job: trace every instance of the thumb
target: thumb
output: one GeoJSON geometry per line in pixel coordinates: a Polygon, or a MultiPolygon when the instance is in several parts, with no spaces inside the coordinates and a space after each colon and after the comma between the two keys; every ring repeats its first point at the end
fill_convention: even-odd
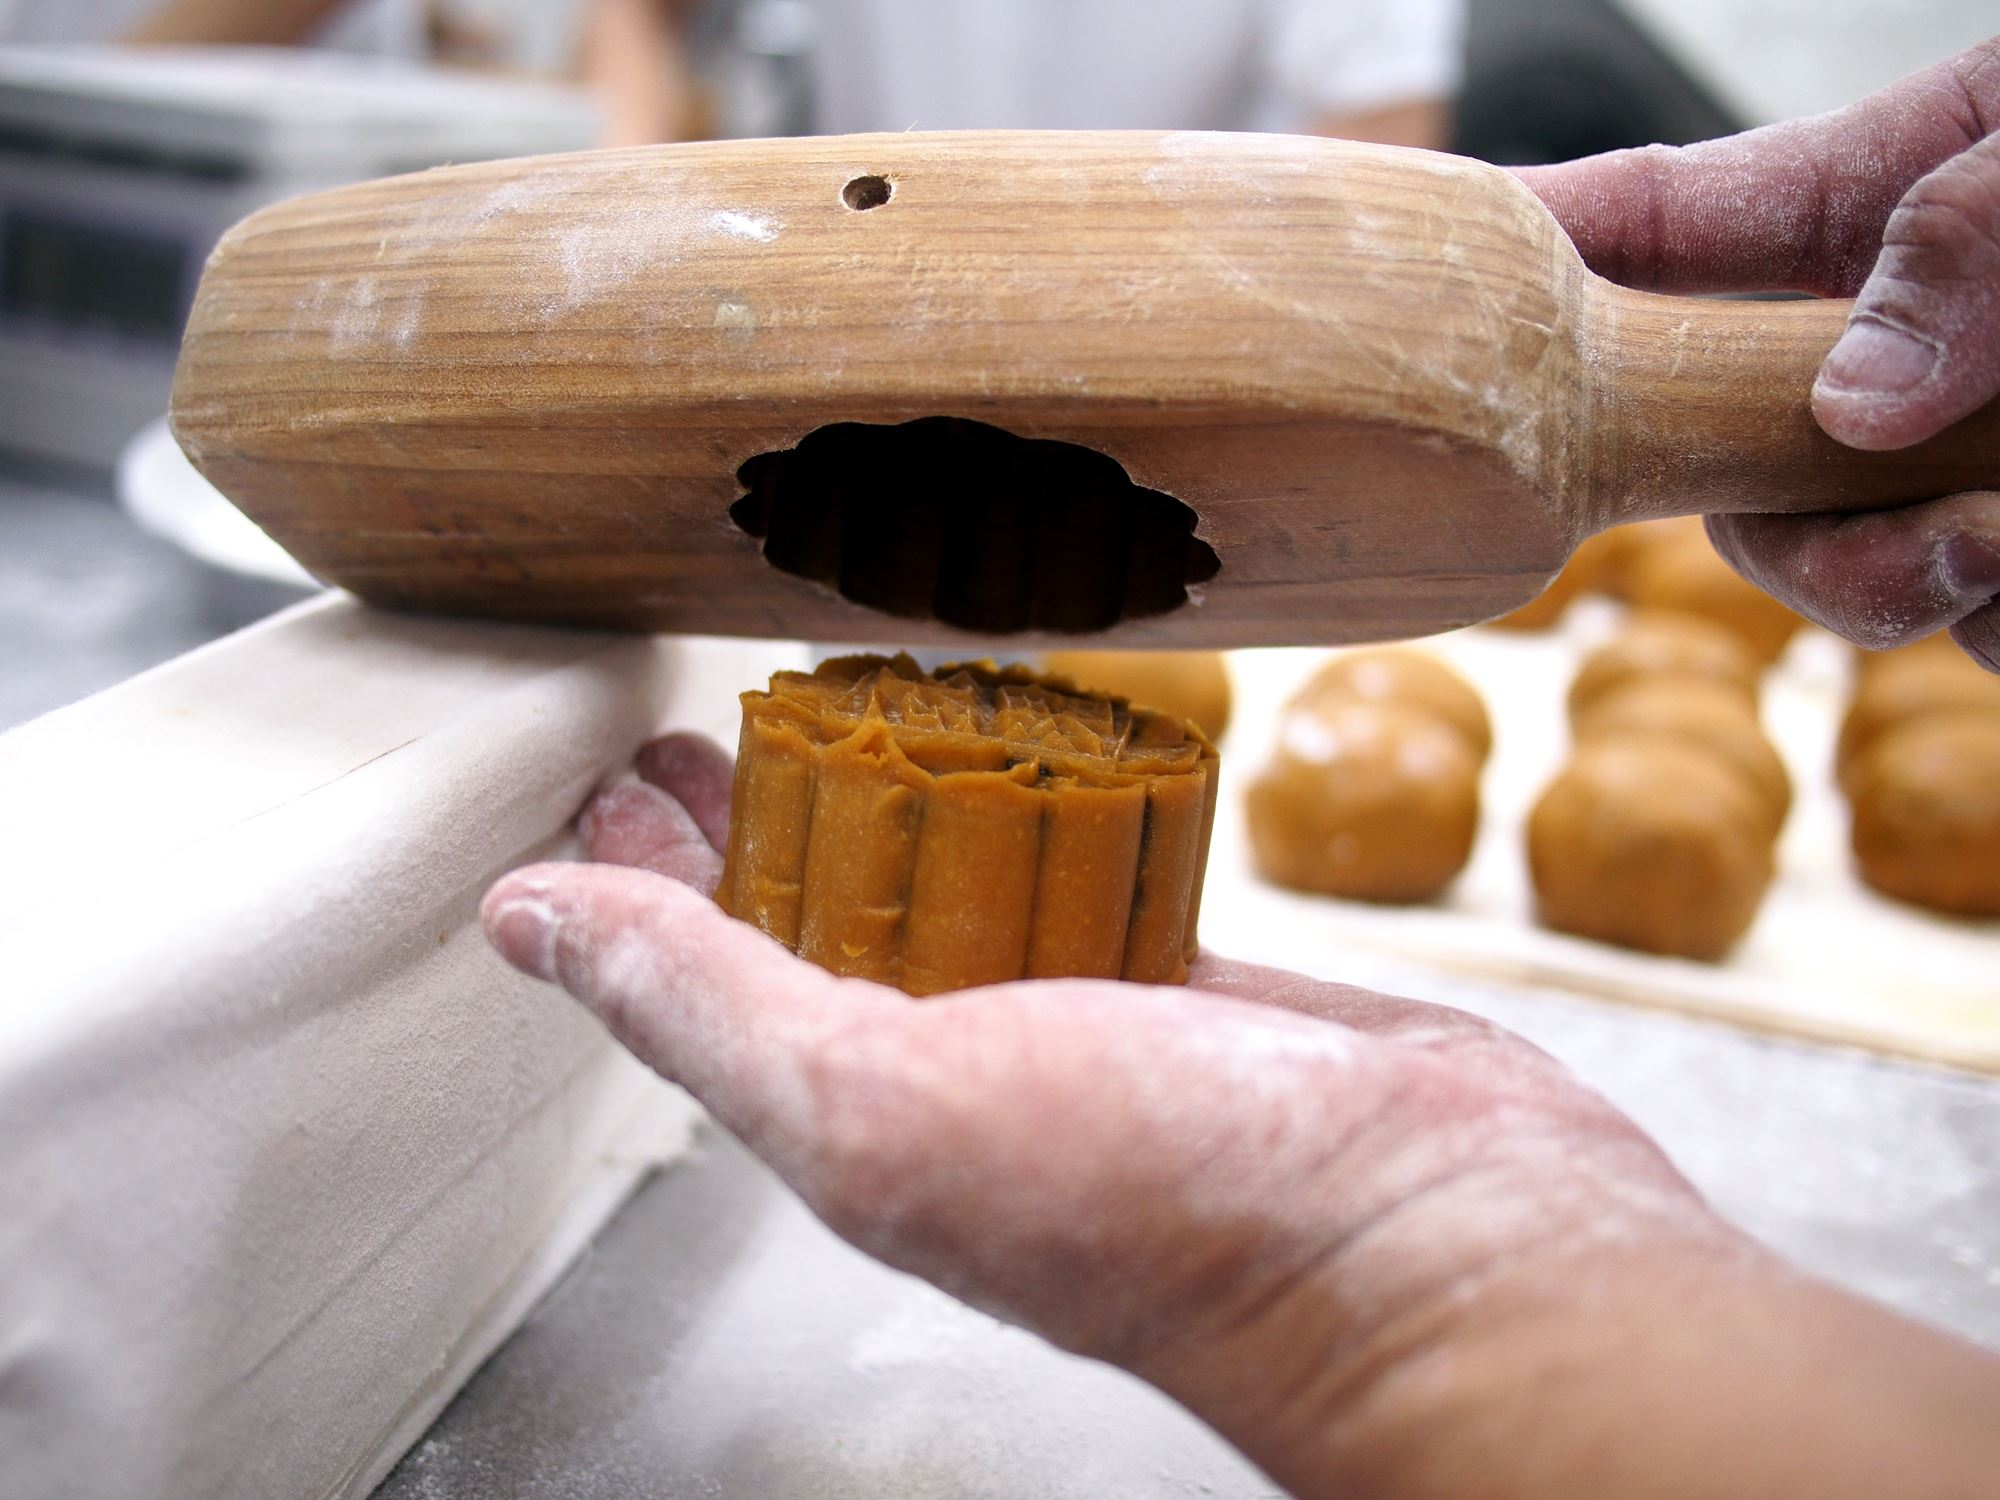
{"type": "Polygon", "coordinates": [[[1885,450],[1905,447],[1930,437],[2000,394],[2000,228],[2000,135],[1991,135],[1936,168],[1911,187],[1887,222],[1881,254],[1861,290],[1845,332],[1823,366],[1813,392],[1814,413],[1827,434],[1856,449],[1885,450]]]}

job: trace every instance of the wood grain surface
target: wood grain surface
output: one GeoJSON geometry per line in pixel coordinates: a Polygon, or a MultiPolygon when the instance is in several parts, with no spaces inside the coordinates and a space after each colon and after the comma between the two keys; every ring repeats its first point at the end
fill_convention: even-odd
{"type": "Polygon", "coordinates": [[[1818,433],[1807,404],[1813,372],[1843,326],[1847,305],[1647,297],[1595,279],[1536,200],[1502,171],[1444,155],[1307,138],[1203,134],[915,133],[644,148],[450,168],[320,193],[261,211],[226,235],[205,272],[174,383],[173,430],[195,465],[318,576],[387,606],[579,624],[824,639],[958,642],[1008,632],[1019,646],[1066,637],[1165,646],[1325,643],[1422,634],[1501,614],[1533,596],[1581,538],[1613,522],[1710,510],[1861,508],[2000,484],[2000,403],[1922,447],[1890,456],[1849,452],[1818,433]],[[762,554],[773,506],[730,509],[772,473],[792,497],[780,568],[762,554]],[[824,510],[823,536],[795,535],[824,510]]]}

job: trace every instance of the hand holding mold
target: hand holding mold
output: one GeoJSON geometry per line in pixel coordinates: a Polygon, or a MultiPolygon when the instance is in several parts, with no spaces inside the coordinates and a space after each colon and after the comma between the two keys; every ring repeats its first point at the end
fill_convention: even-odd
{"type": "MultiPolygon", "coordinates": [[[[1667,292],[1789,290],[1856,299],[1846,329],[1821,367],[1811,393],[1813,414],[1824,432],[1851,449],[1895,453],[1927,440],[2000,395],[2000,63],[1999,37],[1839,111],[1684,148],[1649,147],[1518,173],[1557,216],[1594,272],[1629,286],[1667,292]]],[[[1810,618],[1866,647],[1899,647],[1948,626],[1961,647],[1990,670],[2000,671],[2000,500],[1991,482],[1899,510],[1853,515],[1716,514],[1708,523],[1718,550],[1751,580],[1810,618]]]]}

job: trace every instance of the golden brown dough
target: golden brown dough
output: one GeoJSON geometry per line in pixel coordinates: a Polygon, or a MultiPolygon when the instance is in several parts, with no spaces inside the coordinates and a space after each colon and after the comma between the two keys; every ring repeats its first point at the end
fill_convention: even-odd
{"type": "Polygon", "coordinates": [[[1788,814],[1792,798],[1791,781],[1779,754],[1760,728],[1755,711],[1737,688],[1719,681],[1695,677],[1668,677],[1628,682],[1595,697],[1575,718],[1574,735],[1580,745],[1612,732],[1682,741],[1706,749],[1743,778],[1763,812],[1766,836],[1775,840],[1788,814]]]}
{"type": "Polygon", "coordinates": [[[1648,549],[1626,569],[1626,590],[1633,605],[1643,608],[1680,611],[1708,618],[1733,631],[1762,663],[1775,661],[1803,621],[1793,611],[1740,576],[1716,554],[1704,535],[1694,533],[1648,549]]]}
{"type": "Polygon", "coordinates": [[[1573,569],[1573,564],[1556,575],[1539,595],[1512,611],[1489,622],[1492,627],[1512,631],[1537,631],[1551,628],[1559,622],[1583,587],[1580,577],[1573,569]]]}
{"type": "Polygon", "coordinates": [[[1634,613],[1618,636],[1585,657],[1568,696],[1572,723],[1595,698],[1631,681],[1671,677],[1697,677],[1717,681],[1739,693],[1748,705],[1756,705],[1760,665],[1733,633],[1711,621],[1693,615],[1662,613],[1634,613]]]}
{"type": "Polygon", "coordinates": [[[1860,874],[1869,885],[1892,897],[1950,914],[2000,917],[2000,715],[1925,717],[1886,732],[1859,759],[1854,770],[1852,842],[1860,874]]]}
{"type": "Polygon", "coordinates": [[[1226,665],[1221,653],[1189,651],[1052,651],[1043,655],[1045,671],[1070,681],[1086,691],[1116,695],[1142,707],[1161,711],[1195,723],[1212,743],[1220,741],[1227,728],[1231,711],[1231,687],[1226,665]]]}
{"type": "Polygon", "coordinates": [[[1684,543],[1690,539],[1705,540],[1705,529],[1699,517],[1680,517],[1621,525],[1607,530],[1594,539],[1601,544],[1597,559],[1598,579],[1595,587],[1615,598],[1631,600],[1630,586],[1633,572],[1642,560],[1660,549],[1684,543]]]}
{"type": "Polygon", "coordinates": [[[1626,528],[1615,528],[1589,537],[1577,545],[1566,570],[1575,578],[1579,592],[1609,592],[1611,582],[1621,564],[1622,542],[1617,539],[1626,528]]]}
{"type": "Polygon", "coordinates": [[[1852,779],[1857,762],[1882,735],[1909,722],[1938,715],[2000,718],[2000,677],[1988,673],[1955,648],[1950,654],[1932,650],[1883,660],[1861,681],[1844,719],[1836,749],[1836,774],[1844,790],[1853,793],[1852,779]]]}
{"type": "Polygon", "coordinates": [[[1953,641],[1948,631],[1939,631],[1906,646],[1873,652],[1860,647],[1853,648],[1856,683],[1864,682],[1879,670],[1896,668],[1909,661],[1927,659],[1969,661],[1962,649],[1953,641]]]}
{"type": "Polygon", "coordinates": [[[1491,720],[1479,695],[1463,677],[1433,655],[1406,648],[1382,648],[1342,653],[1327,664],[1294,696],[1293,704],[1304,705],[1353,699],[1370,702],[1392,702],[1420,707],[1447,723],[1464,737],[1477,762],[1483,763],[1492,746],[1491,720]]]}
{"type": "Polygon", "coordinates": [[[1539,596],[1506,615],[1489,622],[1493,627],[1510,630],[1531,631],[1547,629],[1558,623],[1576,598],[1586,592],[1603,591],[1614,571],[1620,567],[1625,549],[1620,533],[1631,528],[1616,528],[1585,539],[1576,549],[1567,564],[1539,596]]]}
{"type": "Polygon", "coordinates": [[[1421,902],[1438,895],[1468,860],[1479,818],[1479,762],[1462,733],[1418,704],[1332,695],[1293,705],[1282,718],[1276,759],[1248,790],[1248,816],[1254,862],[1263,877],[1293,888],[1370,901],[1421,902]]]}
{"type": "Polygon", "coordinates": [[[767,692],[746,692],[726,858],[717,903],[835,973],[869,978],[920,995],[1025,977],[1094,976],[1179,984],[1196,949],[1196,921],[1215,802],[1217,758],[1202,734],[1178,719],[1050,684],[1023,669],[976,664],[928,673],[903,656],[843,658],[810,673],[779,673],[767,692]]]}
{"type": "Polygon", "coordinates": [[[1754,791],[1711,751],[1680,741],[1609,731],[1579,748],[1569,766],[1545,790],[1528,819],[1528,854],[1540,922],[1554,929],[1648,952],[1714,960],[1723,957],[1750,927],[1773,872],[1771,845],[1754,791]]]}

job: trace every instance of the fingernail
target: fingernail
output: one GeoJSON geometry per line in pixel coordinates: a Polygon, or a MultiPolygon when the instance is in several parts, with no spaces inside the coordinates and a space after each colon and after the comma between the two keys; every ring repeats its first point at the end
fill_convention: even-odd
{"type": "Polygon", "coordinates": [[[507,960],[517,968],[545,980],[556,978],[556,949],[561,927],[560,916],[547,901],[539,897],[523,896],[505,901],[490,912],[486,925],[491,940],[507,960]]]}
{"type": "Polygon", "coordinates": [[[1951,634],[1956,643],[1978,664],[1990,672],[2000,675],[2000,604],[1995,604],[1978,611],[1952,627],[1951,634]]]}
{"type": "Polygon", "coordinates": [[[2000,538],[1990,539],[1968,532],[1958,532],[1946,537],[1939,546],[1935,559],[1936,576],[1949,596],[1960,602],[1982,607],[2000,595],[2000,538]]]}
{"type": "Polygon", "coordinates": [[[1899,395],[1920,385],[1933,371],[1937,362],[1936,346],[1907,331],[1867,318],[1852,322],[1824,363],[1817,381],[1818,388],[1849,394],[1899,395]]]}

